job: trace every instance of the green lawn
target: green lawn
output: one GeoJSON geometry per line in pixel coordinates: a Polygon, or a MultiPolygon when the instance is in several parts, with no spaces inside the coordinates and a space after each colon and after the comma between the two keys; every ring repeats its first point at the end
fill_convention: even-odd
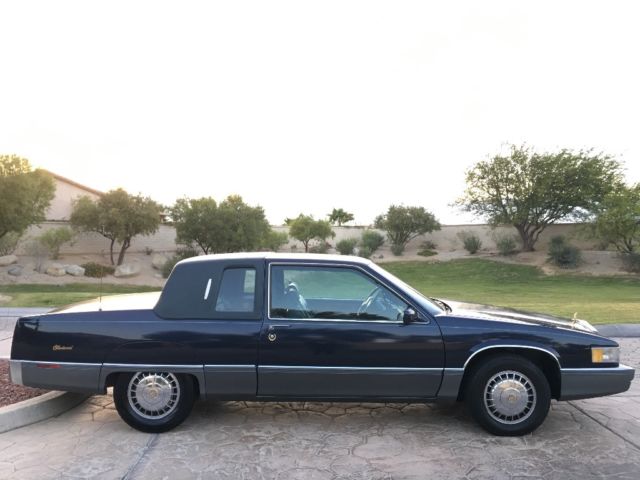
{"type": "Polygon", "coordinates": [[[102,290],[102,296],[117,294],[157,291],[161,289],[157,287],[103,284],[101,288],[99,284],[76,283],[78,284],[54,285],[26,284],[20,285],[0,285],[0,293],[12,297],[12,301],[0,305],[0,307],[55,307],[99,297],[102,290]]]}
{"type": "Polygon", "coordinates": [[[514,265],[479,259],[465,259],[441,263],[405,262],[387,263],[380,265],[426,295],[476,303],[498,305],[571,317],[577,312],[579,317],[595,324],[612,323],[640,323],[640,278],[618,277],[597,277],[566,274],[547,277],[538,267],[514,265]]]}

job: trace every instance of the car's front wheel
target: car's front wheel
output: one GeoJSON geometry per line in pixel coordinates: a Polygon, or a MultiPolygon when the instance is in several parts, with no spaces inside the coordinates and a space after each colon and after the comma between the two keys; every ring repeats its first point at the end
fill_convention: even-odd
{"type": "Polygon", "coordinates": [[[158,433],[167,431],[175,427],[184,421],[191,411],[195,398],[195,391],[192,377],[188,375],[177,374],[169,372],[137,372],[133,373],[120,374],[114,386],[114,400],[117,411],[123,420],[132,427],[138,430],[149,433],[158,433]]]}
{"type": "Polygon", "coordinates": [[[551,394],[549,384],[543,372],[533,363],[522,357],[514,355],[499,355],[491,358],[479,365],[471,372],[471,376],[465,396],[472,416],[484,429],[496,435],[511,436],[523,435],[531,432],[541,425],[547,416],[550,405],[551,394]]]}

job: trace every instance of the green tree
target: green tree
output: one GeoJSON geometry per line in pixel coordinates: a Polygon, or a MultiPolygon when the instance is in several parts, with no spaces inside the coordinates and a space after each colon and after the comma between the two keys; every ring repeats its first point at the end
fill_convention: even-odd
{"type": "Polygon", "coordinates": [[[265,216],[263,208],[259,206],[253,207],[245,204],[240,196],[236,195],[231,195],[218,206],[221,222],[224,227],[221,231],[222,242],[218,252],[222,252],[255,251],[260,249],[271,228],[265,216]]]}
{"type": "Polygon", "coordinates": [[[348,212],[341,208],[337,209],[335,207],[329,215],[328,213],[328,219],[331,224],[335,225],[340,226],[353,220],[354,220],[354,215],[348,212]]]}
{"type": "Polygon", "coordinates": [[[287,244],[289,238],[287,232],[279,232],[275,230],[270,229],[265,238],[262,247],[270,251],[276,252],[283,246],[287,244]]]}
{"type": "Polygon", "coordinates": [[[594,224],[596,235],[608,244],[613,244],[619,252],[630,254],[636,252],[640,244],[640,182],[634,186],[629,187],[622,185],[605,197],[596,216],[594,224]]]}
{"type": "Polygon", "coordinates": [[[54,196],[55,190],[55,184],[50,174],[40,169],[32,170],[29,161],[15,155],[0,155],[0,239],[11,232],[17,235],[21,234],[31,225],[44,220],[46,210],[54,196]]]}
{"type": "Polygon", "coordinates": [[[309,252],[309,244],[312,240],[325,241],[327,238],[336,236],[333,231],[329,222],[324,220],[316,220],[311,216],[300,214],[297,218],[293,219],[288,223],[289,227],[289,235],[294,238],[302,242],[305,248],[305,252],[309,252]]]}
{"type": "Polygon", "coordinates": [[[265,217],[264,210],[260,206],[253,207],[245,204],[240,196],[234,195],[228,197],[218,205],[213,198],[185,199],[178,200],[172,209],[172,216],[176,230],[178,243],[195,244],[201,248],[205,254],[214,253],[222,253],[258,250],[263,247],[269,236],[270,227],[265,217]]]}
{"type": "Polygon", "coordinates": [[[159,229],[162,206],[147,197],[136,195],[131,195],[122,189],[108,191],[96,201],[84,196],[75,201],[70,221],[73,225],[83,230],[96,232],[110,240],[110,260],[114,265],[114,246],[117,241],[120,245],[120,251],[118,256],[117,265],[122,265],[127,250],[130,246],[133,238],[138,235],[151,235],[159,229]]]}
{"type": "Polygon", "coordinates": [[[217,203],[212,197],[204,197],[197,199],[191,199],[185,198],[177,200],[171,211],[171,215],[176,231],[176,239],[177,243],[190,244],[195,243],[206,254],[212,253],[217,243],[217,232],[221,227],[217,213],[217,203]]]}
{"type": "Polygon", "coordinates": [[[396,255],[401,255],[409,241],[418,236],[441,228],[440,224],[433,214],[428,211],[423,207],[412,207],[391,205],[386,214],[378,216],[375,220],[375,227],[385,231],[391,244],[392,252],[396,255]]]}
{"type": "Polygon", "coordinates": [[[486,218],[491,225],[510,224],[519,232],[524,251],[532,251],[540,235],[548,226],[561,220],[576,219],[594,210],[607,194],[621,183],[620,164],[607,155],[584,151],[575,152],[565,149],[555,153],[537,153],[528,147],[511,145],[508,156],[497,155],[486,161],[479,162],[466,172],[466,190],[464,196],[456,202],[467,211],[486,218]]]}

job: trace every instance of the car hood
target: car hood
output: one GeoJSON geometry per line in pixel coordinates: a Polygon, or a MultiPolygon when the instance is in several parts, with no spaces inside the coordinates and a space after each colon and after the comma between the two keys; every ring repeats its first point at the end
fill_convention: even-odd
{"type": "Polygon", "coordinates": [[[107,311],[138,310],[148,310],[153,309],[157,302],[161,292],[152,292],[103,296],[102,298],[98,298],[81,302],[58,308],[49,313],[73,313],[84,312],[107,311]]]}
{"type": "Polygon", "coordinates": [[[553,315],[529,312],[509,308],[487,305],[466,303],[449,300],[441,300],[451,307],[452,311],[449,315],[454,315],[460,317],[516,323],[523,324],[531,324],[576,330],[591,333],[597,333],[597,329],[588,322],[579,318],[569,319],[553,315]]]}

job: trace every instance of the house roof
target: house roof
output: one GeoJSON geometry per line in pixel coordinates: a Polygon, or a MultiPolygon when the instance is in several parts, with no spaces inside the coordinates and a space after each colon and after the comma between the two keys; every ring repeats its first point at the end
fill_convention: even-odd
{"type": "Polygon", "coordinates": [[[100,196],[104,195],[104,192],[94,189],[67,178],[55,173],[45,169],[44,170],[57,180],[71,185],[86,191],[93,194],[100,196]]]}

